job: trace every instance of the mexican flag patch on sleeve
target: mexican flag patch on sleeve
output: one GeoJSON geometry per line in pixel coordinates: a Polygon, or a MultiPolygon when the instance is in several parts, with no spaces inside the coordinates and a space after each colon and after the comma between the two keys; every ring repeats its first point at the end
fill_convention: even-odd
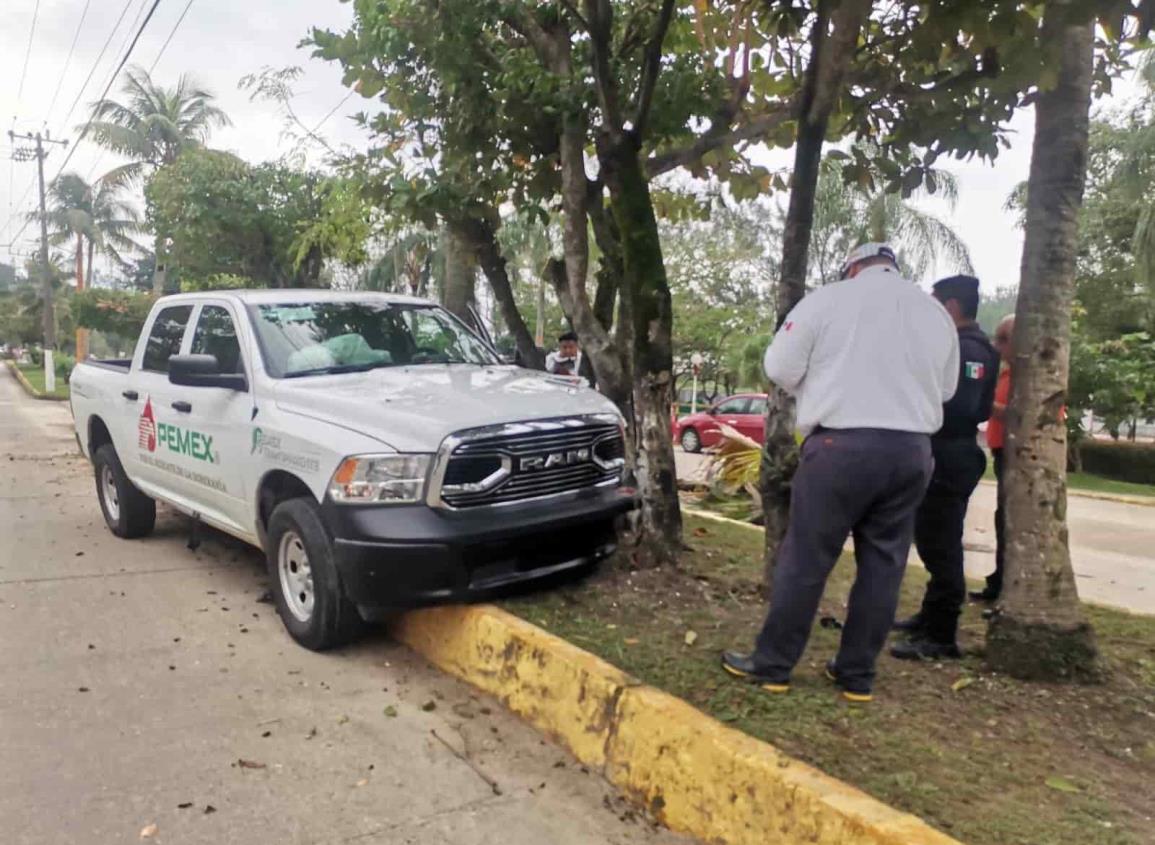
{"type": "Polygon", "coordinates": [[[986,368],[982,362],[973,362],[969,361],[965,363],[965,374],[967,378],[977,380],[982,379],[986,368]]]}

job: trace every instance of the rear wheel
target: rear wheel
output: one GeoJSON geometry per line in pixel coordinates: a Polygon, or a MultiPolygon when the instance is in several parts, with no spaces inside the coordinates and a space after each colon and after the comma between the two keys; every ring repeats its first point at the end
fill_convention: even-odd
{"type": "Polygon", "coordinates": [[[690,453],[695,453],[701,450],[701,440],[699,435],[695,429],[691,428],[686,428],[682,433],[680,442],[684,451],[690,453]]]}
{"type": "Polygon", "coordinates": [[[107,526],[114,535],[128,539],[143,537],[151,533],[155,525],[156,511],[155,501],[140,491],[127,477],[115,449],[111,443],[106,443],[97,449],[93,458],[97,495],[107,526]]]}
{"type": "Polygon", "coordinates": [[[287,630],[298,643],[309,649],[320,651],[348,642],[362,633],[365,625],[355,606],[344,597],[340,585],[332,542],[323,524],[318,505],[312,499],[296,498],[280,503],[270,516],[267,543],[267,562],[277,609],[287,630]]]}

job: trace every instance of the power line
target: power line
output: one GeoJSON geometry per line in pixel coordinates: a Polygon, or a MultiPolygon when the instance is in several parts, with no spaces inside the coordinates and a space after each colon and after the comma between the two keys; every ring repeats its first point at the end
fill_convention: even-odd
{"type": "Polygon", "coordinates": [[[69,67],[77,43],[91,2],[91,0],[86,0],[83,10],[81,15],[62,71],[52,98],[46,118],[46,123],[50,118],[53,110],[56,103],[69,67]]]}
{"type": "Polygon", "coordinates": [[[160,50],[148,70],[150,76],[166,50],[173,37],[183,21],[194,1],[195,0],[188,0],[180,16],[164,42],[160,50]]]}
{"type": "Polygon", "coordinates": [[[127,0],[112,30],[109,34],[100,52],[89,71],[82,85],[68,111],[63,119],[62,123],[66,125],[83,95],[97,68],[121,23],[126,15],[134,0],[127,0]]]}
{"type": "Polygon", "coordinates": [[[354,90],[350,90],[342,99],[339,103],[330,110],[313,128],[310,132],[311,135],[315,135],[318,130],[330,119],[337,110],[341,108],[355,92],[354,90]]]}
{"type": "Polygon", "coordinates": [[[18,109],[22,96],[22,92],[27,72],[38,16],[40,0],[36,0],[26,51],[22,72],[18,89],[17,104],[18,109]]]}

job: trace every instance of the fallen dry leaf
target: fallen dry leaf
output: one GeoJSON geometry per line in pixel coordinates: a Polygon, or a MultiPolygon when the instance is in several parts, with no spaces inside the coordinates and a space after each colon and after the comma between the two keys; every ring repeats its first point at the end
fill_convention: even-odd
{"type": "Polygon", "coordinates": [[[687,630],[685,634],[684,639],[685,645],[689,646],[693,646],[697,640],[698,636],[697,632],[691,630],[687,630]]]}
{"type": "Polygon", "coordinates": [[[951,691],[958,692],[974,683],[975,678],[971,676],[962,676],[951,685],[951,691]]]}
{"type": "Polygon", "coordinates": [[[207,815],[218,812],[214,806],[210,804],[205,806],[203,813],[207,815]]]}
{"type": "Polygon", "coordinates": [[[158,828],[157,824],[153,823],[144,827],[140,832],[140,838],[145,839],[154,837],[158,833],[158,828]]]}
{"type": "Polygon", "coordinates": [[[1058,776],[1051,776],[1045,779],[1045,785],[1052,789],[1067,793],[1077,793],[1081,791],[1076,785],[1066,778],[1058,776]]]}
{"type": "Polygon", "coordinates": [[[255,761],[242,758],[238,758],[237,763],[239,767],[246,769],[263,769],[267,768],[266,764],[255,761]]]}
{"type": "Polygon", "coordinates": [[[391,718],[397,716],[397,710],[395,706],[389,705],[384,708],[384,715],[391,718]]]}
{"type": "Polygon", "coordinates": [[[701,537],[706,536],[710,533],[706,528],[702,527],[696,527],[693,532],[694,536],[701,537]]]}
{"type": "Polygon", "coordinates": [[[421,709],[426,712],[430,712],[436,709],[436,703],[434,700],[430,700],[423,704],[421,709]]]}
{"type": "Polygon", "coordinates": [[[362,787],[366,786],[369,782],[367,778],[363,778],[356,782],[355,787],[362,787]]]}
{"type": "Polygon", "coordinates": [[[634,645],[639,643],[641,639],[635,638],[626,638],[624,641],[625,644],[630,645],[634,645]]]}

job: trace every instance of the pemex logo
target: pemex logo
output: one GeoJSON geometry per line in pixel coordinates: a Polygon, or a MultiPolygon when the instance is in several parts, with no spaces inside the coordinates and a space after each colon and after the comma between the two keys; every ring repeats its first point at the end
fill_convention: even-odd
{"type": "Polygon", "coordinates": [[[139,419],[138,428],[138,447],[154,453],[157,443],[157,430],[150,398],[147,398],[145,405],[139,419]]]}

